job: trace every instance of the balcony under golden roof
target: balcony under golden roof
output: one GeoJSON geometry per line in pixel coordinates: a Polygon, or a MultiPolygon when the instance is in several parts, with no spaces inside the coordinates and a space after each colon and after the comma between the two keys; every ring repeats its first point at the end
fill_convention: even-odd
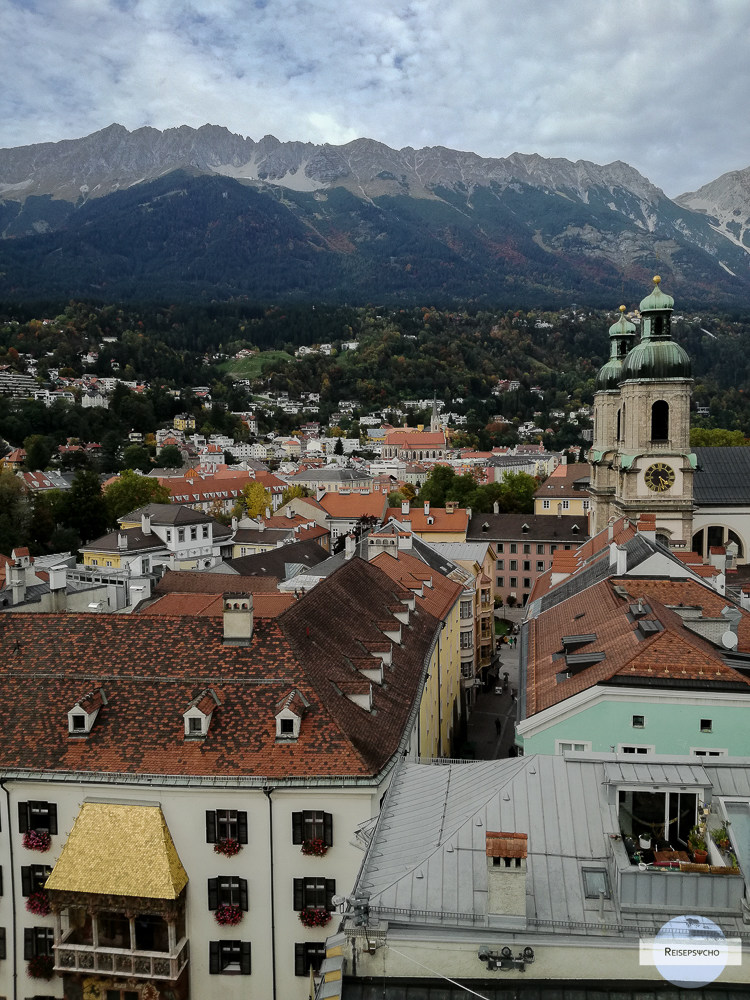
{"type": "Polygon", "coordinates": [[[182,865],[160,807],[139,805],[87,802],[82,806],[62,852],[46,884],[47,889],[56,891],[104,894],[165,900],[176,900],[188,882],[188,877],[182,865]]]}

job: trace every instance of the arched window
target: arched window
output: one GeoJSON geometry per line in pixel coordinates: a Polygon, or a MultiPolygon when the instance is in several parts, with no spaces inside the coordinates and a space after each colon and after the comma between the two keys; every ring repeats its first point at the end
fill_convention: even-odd
{"type": "Polygon", "coordinates": [[[616,418],[616,440],[619,441],[621,437],[621,410],[618,408],[616,418]]]}
{"type": "Polygon", "coordinates": [[[657,400],[652,404],[651,419],[651,438],[652,442],[659,441],[667,441],[669,437],[669,406],[667,402],[663,400],[657,400]]]}

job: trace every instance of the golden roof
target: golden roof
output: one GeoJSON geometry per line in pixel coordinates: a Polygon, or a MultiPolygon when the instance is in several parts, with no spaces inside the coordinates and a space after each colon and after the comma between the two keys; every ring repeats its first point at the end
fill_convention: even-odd
{"type": "Polygon", "coordinates": [[[181,863],[160,807],[90,802],[82,805],[72,830],[46,883],[46,889],[75,892],[120,895],[160,899],[176,899],[189,880],[181,863]]]}

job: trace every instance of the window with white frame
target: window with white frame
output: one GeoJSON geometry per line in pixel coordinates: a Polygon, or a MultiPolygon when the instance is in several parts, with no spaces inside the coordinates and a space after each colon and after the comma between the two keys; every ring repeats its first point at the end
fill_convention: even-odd
{"type": "Polygon", "coordinates": [[[543,502],[543,509],[546,510],[550,509],[550,500],[548,499],[544,499],[543,502]]]}
{"type": "Polygon", "coordinates": [[[618,747],[618,752],[637,755],[645,755],[653,753],[655,749],[655,746],[643,745],[620,744],[618,747]]]}
{"type": "Polygon", "coordinates": [[[691,747],[690,752],[692,755],[706,757],[719,757],[728,755],[728,749],[703,748],[697,747],[691,747]]]}
{"type": "Polygon", "coordinates": [[[592,749],[592,741],[567,741],[558,739],[556,742],[556,754],[561,755],[567,752],[590,752],[592,749]]]}

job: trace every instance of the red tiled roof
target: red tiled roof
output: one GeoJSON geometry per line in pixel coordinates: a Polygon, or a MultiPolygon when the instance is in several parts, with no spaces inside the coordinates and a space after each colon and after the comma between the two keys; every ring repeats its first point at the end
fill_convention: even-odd
{"type": "Polygon", "coordinates": [[[411,507],[409,514],[401,514],[401,508],[388,508],[386,519],[394,519],[400,522],[410,520],[412,530],[416,532],[462,532],[465,536],[469,521],[467,509],[457,508],[450,514],[445,508],[430,508],[429,514],[425,514],[423,506],[411,507]],[[433,524],[428,523],[428,518],[433,518],[433,524]]]}
{"type": "Polygon", "coordinates": [[[528,834],[522,833],[492,832],[487,830],[486,837],[486,856],[502,858],[506,857],[519,858],[527,858],[527,852],[528,834]]]}
{"type": "Polygon", "coordinates": [[[221,619],[208,616],[45,614],[6,613],[0,620],[7,652],[0,669],[1,768],[143,774],[285,777],[368,776],[378,773],[398,749],[414,702],[421,697],[426,662],[440,623],[421,607],[411,614],[400,644],[386,642],[393,658],[385,686],[373,685],[373,712],[366,712],[336,690],[336,684],[360,679],[351,661],[369,645],[385,640],[375,621],[388,616],[388,608],[400,599],[400,588],[375,567],[355,557],[273,620],[257,620],[250,646],[224,645],[221,619]],[[107,697],[89,738],[70,740],[67,713],[84,691],[101,686],[107,697]],[[208,734],[202,741],[185,740],[182,711],[210,687],[221,692],[222,705],[214,710],[208,734]],[[309,704],[298,740],[276,742],[276,704],[293,687],[309,704]]]}
{"type": "Polygon", "coordinates": [[[438,432],[428,432],[406,429],[402,429],[388,432],[385,439],[386,446],[395,446],[408,449],[445,448],[445,435],[442,431],[438,432]]]}
{"type": "Polygon", "coordinates": [[[463,587],[432,569],[419,559],[403,551],[398,551],[396,557],[388,553],[381,553],[371,562],[392,579],[411,591],[427,580],[433,586],[423,586],[423,597],[416,597],[417,604],[422,606],[433,615],[441,620],[446,618],[459,596],[463,591],[463,587]]]}
{"type": "Polygon", "coordinates": [[[585,463],[559,464],[545,481],[538,487],[534,494],[534,498],[545,499],[560,497],[579,497],[583,499],[588,499],[588,493],[584,490],[574,488],[575,484],[582,479],[590,480],[591,470],[590,464],[585,463]]]}
{"type": "Polygon", "coordinates": [[[224,574],[195,571],[183,571],[167,570],[163,577],[155,586],[156,593],[209,594],[222,594],[227,592],[258,593],[275,593],[279,580],[272,577],[246,576],[234,574],[224,574]]]}
{"type": "Polygon", "coordinates": [[[387,502],[385,495],[379,492],[358,493],[356,492],[343,494],[335,492],[327,492],[320,498],[320,504],[330,518],[357,518],[365,516],[370,516],[382,519],[385,513],[387,502]]]}
{"type": "MultiPolygon", "coordinates": [[[[173,593],[164,594],[152,603],[140,609],[138,613],[152,615],[181,615],[185,616],[196,615],[221,616],[223,612],[223,599],[221,594],[173,593]]],[[[254,615],[259,618],[275,618],[295,602],[293,594],[270,594],[262,593],[253,595],[253,607],[254,615]]]]}
{"type": "MultiPolygon", "coordinates": [[[[702,680],[708,688],[712,679],[750,685],[750,681],[723,662],[722,654],[705,639],[686,628],[678,614],[657,599],[660,584],[675,583],[668,596],[675,597],[688,581],[651,581],[641,577],[605,580],[556,605],[530,621],[527,681],[527,718],[619,674],[653,680],[660,678],[675,680],[702,680]],[[597,638],[590,644],[576,649],[576,653],[604,651],[607,657],[558,682],[557,675],[565,670],[565,660],[559,658],[563,635],[596,633],[597,638]],[[646,596],[652,609],[644,618],[659,621],[664,629],[644,639],[638,632],[638,619],[630,620],[627,614],[630,604],[640,596],[646,596]],[[626,587],[633,597],[626,600],[615,593],[614,586],[626,587]]],[[[696,597],[696,603],[708,609],[717,607],[708,590],[696,583],[684,592],[696,597]]],[[[750,631],[746,622],[741,633],[745,642],[750,631]]]]}

